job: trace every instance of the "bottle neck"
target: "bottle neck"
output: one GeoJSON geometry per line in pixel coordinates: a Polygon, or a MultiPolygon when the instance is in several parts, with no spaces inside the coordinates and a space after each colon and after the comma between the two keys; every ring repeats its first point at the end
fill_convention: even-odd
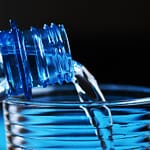
{"type": "Polygon", "coordinates": [[[65,29],[63,25],[59,25],[51,24],[50,26],[44,25],[43,29],[37,29],[32,26],[30,30],[24,31],[20,31],[16,26],[15,22],[11,21],[11,31],[2,31],[0,34],[0,44],[1,54],[3,59],[3,63],[6,74],[6,76],[9,86],[10,94],[15,95],[24,94],[27,98],[31,98],[31,88],[41,86],[45,87],[51,84],[57,84],[55,83],[61,84],[64,82],[71,82],[73,78],[74,74],[73,63],[70,51],[69,43],[65,29]]]}

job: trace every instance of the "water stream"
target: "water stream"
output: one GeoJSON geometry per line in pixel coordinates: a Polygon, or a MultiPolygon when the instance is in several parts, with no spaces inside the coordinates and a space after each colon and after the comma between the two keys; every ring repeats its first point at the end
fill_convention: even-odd
{"type": "MultiPolygon", "coordinates": [[[[104,104],[102,107],[95,108],[89,107],[89,108],[82,106],[81,107],[84,111],[85,113],[88,117],[91,124],[91,125],[95,127],[95,132],[100,142],[100,147],[105,150],[105,149],[109,149],[109,150],[113,149],[112,141],[111,128],[111,127],[113,123],[111,112],[109,108],[104,104]],[[106,118],[107,117],[105,116],[109,116],[109,117],[106,118]],[[106,119],[104,120],[103,120],[105,117],[106,119]]],[[[96,80],[92,74],[82,65],[76,62],[74,67],[75,69],[75,77],[73,82],[76,88],[81,103],[89,102],[93,103],[98,102],[106,102],[106,100],[96,80]]]]}

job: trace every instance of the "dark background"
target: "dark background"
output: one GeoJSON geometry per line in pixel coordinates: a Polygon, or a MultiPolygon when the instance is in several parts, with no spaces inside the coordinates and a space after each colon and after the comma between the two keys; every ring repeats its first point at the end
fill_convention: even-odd
{"type": "Polygon", "coordinates": [[[143,0],[129,1],[131,0],[119,0],[115,1],[109,0],[73,0],[75,1],[67,0],[40,0],[42,1],[28,0],[24,1],[20,0],[15,0],[11,1],[5,0],[1,0],[0,5],[0,30],[9,29],[9,24],[8,20],[12,19],[16,20],[20,28],[25,29],[31,26],[42,27],[44,23],[48,24],[51,22],[58,24],[64,24],[68,34],[72,52],[73,58],[85,65],[96,77],[100,82],[135,84],[150,85],[149,80],[149,61],[150,57],[148,53],[150,49],[150,11],[149,6],[147,2],[143,0]]]}
{"type": "MultiPolygon", "coordinates": [[[[144,85],[149,86],[150,84],[149,80],[150,76],[149,70],[150,68],[150,57],[149,53],[150,49],[150,11],[148,1],[140,0],[95,0],[47,0],[36,1],[34,0],[0,0],[0,30],[4,30],[9,29],[9,19],[13,19],[16,20],[20,28],[25,29],[29,28],[31,26],[42,27],[44,23],[48,24],[51,22],[58,24],[64,24],[68,34],[73,58],[86,66],[93,73],[97,80],[101,82],[131,84],[144,85]]],[[[4,130],[0,127],[1,131],[0,140],[0,145],[4,145],[2,142],[2,133],[4,130]]],[[[0,147],[3,150],[5,147],[0,147]]]]}

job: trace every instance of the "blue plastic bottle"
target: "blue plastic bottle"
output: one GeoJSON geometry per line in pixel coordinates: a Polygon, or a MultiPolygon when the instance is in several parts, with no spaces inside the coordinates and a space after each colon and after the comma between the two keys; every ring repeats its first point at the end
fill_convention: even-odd
{"type": "MultiPolygon", "coordinates": [[[[19,30],[19,29],[14,21],[10,21],[11,29],[8,31],[0,31],[0,49],[3,60],[3,63],[9,87],[9,95],[15,95],[24,94],[27,98],[31,98],[31,90],[33,87],[37,87],[41,86],[45,87],[50,84],[55,84],[57,83],[62,84],[64,81],[69,83],[72,79],[74,74],[72,58],[71,57],[70,49],[65,29],[63,25],[56,25],[52,23],[50,26],[44,25],[43,29],[38,29],[34,27],[31,27],[30,30],[23,31],[19,30]]],[[[2,61],[1,64],[2,66],[2,61]]]]}

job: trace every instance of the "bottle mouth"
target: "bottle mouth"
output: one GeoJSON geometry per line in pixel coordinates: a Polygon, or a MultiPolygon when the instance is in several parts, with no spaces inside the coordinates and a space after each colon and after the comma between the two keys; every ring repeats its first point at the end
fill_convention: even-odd
{"type": "Polygon", "coordinates": [[[49,25],[44,25],[43,29],[39,29],[32,27],[28,30],[23,31],[19,29],[14,21],[10,22],[11,29],[8,31],[0,31],[0,47],[1,55],[3,59],[3,63],[5,70],[9,86],[9,91],[10,95],[19,95],[24,93],[27,98],[30,99],[32,94],[31,91],[33,87],[39,87],[37,86],[45,87],[51,84],[57,84],[55,83],[61,84],[64,82],[71,82],[74,73],[72,59],[71,55],[70,48],[67,36],[66,31],[63,25],[56,25],[52,23],[49,25]]]}
{"type": "Polygon", "coordinates": [[[87,107],[102,107],[105,105],[109,107],[120,107],[135,106],[146,105],[150,104],[150,88],[141,86],[126,85],[110,84],[102,84],[100,87],[106,98],[106,102],[80,102],[79,98],[77,94],[74,86],[69,84],[70,85],[66,85],[60,86],[59,85],[53,86],[49,86],[46,88],[33,88],[33,97],[30,101],[27,99],[22,95],[13,97],[10,97],[4,102],[9,103],[15,103],[21,105],[31,105],[36,108],[36,105],[40,105],[44,107],[50,106],[69,107],[82,107],[80,106],[87,107]]]}

